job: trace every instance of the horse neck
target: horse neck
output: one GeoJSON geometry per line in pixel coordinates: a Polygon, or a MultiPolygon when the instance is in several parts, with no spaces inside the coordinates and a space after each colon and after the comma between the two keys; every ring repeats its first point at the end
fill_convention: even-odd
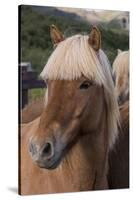
{"type": "Polygon", "coordinates": [[[64,170],[68,169],[70,174],[71,172],[71,176],[73,180],[76,176],[81,178],[80,182],[82,182],[82,177],[83,179],[83,184],[86,180],[88,184],[88,189],[100,189],[107,188],[107,181],[106,177],[108,168],[108,145],[107,141],[108,141],[107,135],[106,114],[104,113],[98,126],[96,131],[92,133],[89,133],[81,137],[78,141],[68,153],[64,160],[59,168],[63,173],[64,175],[64,170]]]}

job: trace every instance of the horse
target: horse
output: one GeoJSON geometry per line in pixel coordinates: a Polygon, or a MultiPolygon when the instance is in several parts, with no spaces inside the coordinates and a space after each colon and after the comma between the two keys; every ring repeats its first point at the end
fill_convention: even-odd
{"type": "MultiPolygon", "coordinates": [[[[119,134],[116,142],[112,150],[110,151],[109,156],[109,162],[108,179],[109,189],[114,189],[129,188],[129,103],[127,100],[124,104],[119,107],[121,119],[121,129],[119,130],[119,134]]],[[[32,121],[41,115],[44,105],[43,101],[45,100],[42,97],[38,99],[29,103],[22,111],[22,119],[21,123],[27,123],[32,121]]]]}
{"type": "Polygon", "coordinates": [[[120,114],[109,63],[107,57],[101,48],[101,35],[98,27],[93,27],[89,35],[75,35],[65,39],[62,34],[56,26],[52,25],[50,28],[50,34],[55,48],[43,70],[41,76],[47,84],[47,90],[45,96],[45,103],[41,116],[29,123],[21,125],[20,153],[19,184],[19,193],[24,195],[31,194],[56,193],[65,192],[71,192],[108,189],[108,182],[107,178],[108,168],[108,158],[109,152],[113,147],[118,136],[118,130],[120,114]]]}
{"type": "Polygon", "coordinates": [[[125,101],[129,100],[129,51],[124,51],[118,50],[118,54],[116,58],[113,63],[113,74],[115,81],[115,88],[117,97],[120,105],[122,105],[125,101]]]}
{"type": "MultiPolygon", "coordinates": [[[[121,128],[119,134],[119,135],[112,150],[110,151],[109,156],[109,162],[108,179],[109,189],[116,189],[129,188],[129,103],[127,100],[124,104],[119,107],[121,119],[121,128]]],[[[43,102],[44,98],[40,98],[36,100],[38,101],[33,101],[28,104],[22,111],[22,119],[21,123],[27,123],[32,121],[35,119],[39,116],[40,116],[43,110],[44,103],[43,102]],[[38,113],[38,109],[39,107],[39,111],[38,113]]]]}
{"type": "Polygon", "coordinates": [[[115,81],[115,89],[117,97],[119,103],[119,107],[120,111],[121,121],[120,120],[121,127],[119,130],[118,138],[112,150],[109,154],[109,167],[108,178],[109,188],[114,189],[129,188],[129,51],[124,51],[118,50],[118,54],[113,64],[113,74],[115,81]]]}
{"type": "Polygon", "coordinates": [[[119,136],[112,150],[110,151],[109,156],[109,167],[108,178],[109,188],[112,189],[120,189],[129,188],[129,102],[127,101],[122,105],[120,107],[120,121],[121,127],[119,130],[119,136]]]}
{"type": "Polygon", "coordinates": [[[20,118],[21,123],[28,123],[32,121],[38,117],[40,116],[43,111],[44,105],[44,97],[39,97],[38,99],[34,100],[33,100],[24,107],[21,111],[21,120],[20,118]]]}

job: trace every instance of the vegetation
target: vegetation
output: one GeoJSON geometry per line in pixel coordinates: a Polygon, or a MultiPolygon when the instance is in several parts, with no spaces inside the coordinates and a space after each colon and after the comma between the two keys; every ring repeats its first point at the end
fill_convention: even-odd
{"type": "MultiPolygon", "coordinates": [[[[27,6],[23,5],[21,8],[20,30],[21,38],[20,37],[21,44],[21,62],[31,62],[33,69],[39,73],[41,72],[50,55],[53,50],[49,32],[49,27],[52,23],[59,27],[66,37],[78,33],[89,33],[91,26],[88,22],[80,19],[74,14],[70,14],[63,12],[58,13],[59,11],[55,8],[51,8],[54,10],[48,10],[41,12],[41,6],[38,10],[33,6],[27,6]]],[[[101,23],[99,26],[102,36],[102,48],[107,55],[111,63],[112,63],[117,53],[117,48],[124,50],[129,49],[129,40],[128,31],[121,30],[119,26],[117,28],[117,23],[112,21],[111,26],[105,23],[101,23]],[[114,28],[112,27],[114,22],[114,28]]],[[[37,90],[32,90],[33,94],[29,93],[33,98],[39,95],[37,90]]]]}
{"type": "MultiPolygon", "coordinates": [[[[51,24],[55,24],[60,27],[60,28],[67,36],[73,34],[83,32],[88,32],[91,25],[86,22],[81,20],[71,19],[65,15],[63,16],[56,15],[52,15],[52,11],[50,14],[47,12],[45,14],[33,9],[33,7],[31,6],[22,6],[21,9],[21,53],[22,51],[21,57],[22,55],[21,60],[24,61],[29,61],[31,62],[34,69],[40,73],[43,67],[52,51],[52,46],[49,33],[49,27],[51,24]]],[[[116,24],[114,21],[114,25],[115,29],[107,29],[107,25],[103,24],[99,25],[99,27],[102,33],[102,47],[107,54],[111,62],[112,62],[116,54],[116,50],[119,48],[124,50],[129,48],[128,47],[129,43],[128,38],[128,32],[122,30],[121,31],[119,25],[117,30],[116,25],[116,24]]]]}
{"type": "Polygon", "coordinates": [[[44,96],[45,92],[45,89],[39,88],[40,89],[36,88],[38,89],[30,89],[28,92],[28,100],[30,101],[34,99],[34,100],[40,97],[44,96]]]}

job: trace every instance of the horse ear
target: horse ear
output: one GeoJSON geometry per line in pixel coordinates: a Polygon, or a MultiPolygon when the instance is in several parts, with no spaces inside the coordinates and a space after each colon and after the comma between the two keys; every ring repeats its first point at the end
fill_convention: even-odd
{"type": "Polygon", "coordinates": [[[64,40],[63,36],[61,32],[59,30],[55,25],[51,25],[50,28],[50,34],[52,42],[54,46],[58,44],[60,42],[64,40]]]}
{"type": "Polygon", "coordinates": [[[98,28],[94,26],[93,26],[91,31],[89,35],[89,43],[95,51],[98,51],[101,47],[101,34],[98,28]]]}
{"type": "Polygon", "coordinates": [[[117,55],[121,53],[122,51],[123,50],[117,49],[117,55]]]}

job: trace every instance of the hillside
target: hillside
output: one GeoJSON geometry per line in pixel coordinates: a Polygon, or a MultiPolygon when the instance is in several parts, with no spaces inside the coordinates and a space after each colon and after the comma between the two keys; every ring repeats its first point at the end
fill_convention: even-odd
{"type": "Polygon", "coordinates": [[[109,22],[115,18],[120,15],[124,15],[123,16],[127,15],[127,12],[118,11],[114,11],[100,10],[84,9],[78,8],[74,9],[76,8],[67,8],[59,7],[58,9],[62,11],[64,11],[70,13],[74,13],[81,17],[82,18],[88,21],[89,22],[97,22],[95,23],[104,22],[109,22]]]}
{"type": "MultiPolygon", "coordinates": [[[[59,27],[66,37],[78,33],[84,33],[88,34],[92,24],[92,20],[96,22],[97,16],[101,14],[90,10],[88,17],[92,19],[89,21],[85,19],[82,15],[77,12],[79,12],[85,15],[89,12],[88,11],[80,9],[76,12],[67,8],[69,10],[64,10],[60,8],[49,7],[31,6],[26,6],[22,5],[21,8],[21,15],[20,24],[21,38],[20,37],[21,44],[21,61],[27,62],[31,62],[34,69],[40,73],[43,68],[45,63],[46,63],[49,56],[53,50],[49,33],[49,27],[52,23],[59,27]]],[[[110,23],[105,22],[101,16],[97,22],[102,35],[102,47],[105,52],[108,56],[111,63],[115,57],[118,48],[124,50],[128,49],[128,45],[129,40],[128,35],[128,31],[121,29],[118,25],[117,20],[111,21],[111,26],[109,26],[110,23]]]]}

